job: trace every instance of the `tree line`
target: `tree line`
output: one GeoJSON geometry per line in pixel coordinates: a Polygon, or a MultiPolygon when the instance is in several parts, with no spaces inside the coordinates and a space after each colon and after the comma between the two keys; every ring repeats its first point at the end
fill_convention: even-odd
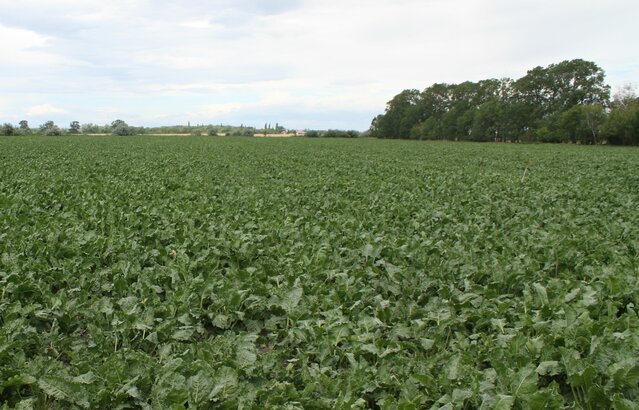
{"type": "Polygon", "coordinates": [[[545,142],[567,142],[589,144],[639,145],[639,101],[630,85],[626,86],[610,99],[610,88],[605,82],[605,73],[597,64],[579,58],[543,67],[539,66],[529,70],[525,76],[516,80],[508,78],[486,80],[456,84],[436,83],[421,91],[414,89],[404,90],[388,102],[384,113],[374,118],[369,131],[372,136],[380,138],[426,139],[438,140],[443,139],[478,141],[545,142]]]}
{"type": "Polygon", "coordinates": [[[77,121],[72,121],[67,128],[60,127],[52,121],[48,121],[35,128],[31,128],[27,120],[21,120],[17,126],[10,123],[5,123],[0,126],[0,135],[6,136],[19,135],[36,135],[55,136],[69,134],[108,134],[125,136],[129,135],[152,134],[177,134],[210,135],[252,136],[259,131],[255,127],[224,125],[182,125],[151,127],[138,127],[129,125],[124,121],[119,119],[114,121],[110,124],[102,125],[91,123],[81,124],[77,121]]]}
{"type": "Polygon", "coordinates": [[[356,138],[361,136],[361,133],[355,130],[346,130],[331,129],[327,130],[308,130],[304,133],[306,137],[315,138],[356,138]]]}
{"type": "Polygon", "coordinates": [[[18,126],[8,123],[0,125],[0,135],[8,136],[17,135],[36,135],[55,136],[69,134],[108,134],[125,136],[129,135],[152,134],[169,134],[202,135],[253,136],[257,134],[265,135],[274,134],[291,134],[297,136],[303,135],[314,138],[353,138],[361,136],[360,132],[353,130],[338,130],[334,129],[324,130],[306,130],[302,132],[288,129],[278,123],[274,127],[267,123],[262,129],[242,124],[238,126],[228,125],[190,125],[181,125],[150,127],[136,127],[128,125],[125,121],[118,119],[107,125],[99,125],[91,123],[81,124],[77,121],[71,122],[68,128],[61,128],[52,121],[48,121],[33,130],[27,120],[20,121],[18,126]]]}
{"type": "Polygon", "coordinates": [[[67,128],[63,128],[57,125],[52,121],[47,121],[36,128],[31,128],[27,120],[21,120],[17,127],[10,123],[5,123],[0,126],[0,135],[6,136],[21,135],[34,135],[57,136],[67,134],[102,134],[125,135],[133,135],[145,133],[144,127],[136,127],[128,125],[125,121],[119,119],[114,121],[109,125],[102,126],[90,123],[81,125],[78,121],[72,121],[67,128]]]}
{"type": "MultiPolygon", "coordinates": [[[[48,121],[36,128],[31,128],[27,120],[23,120],[16,126],[10,123],[0,124],[0,135],[4,136],[23,135],[37,135],[54,136],[70,134],[101,134],[124,135],[157,134],[169,134],[202,135],[251,136],[258,135],[281,134],[304,135],[304,132],[288,129],[277,122],[274,127],[269,123],[265,123],[264,128],[258,128],[242,124],[238,126],[221,124],[217,125],[208,124],[159,126],[155,127],[137,127],[129,125],[125,121],[118,119],[109,124],[101,125],[91,123],[81,124],[77,121],[72,121],[67,128],[60,127],[52,121],[48,121]]],[[[358,131],[323,130],[307,130],[310,137],[353,137],[361,135],[358,131]]]]}

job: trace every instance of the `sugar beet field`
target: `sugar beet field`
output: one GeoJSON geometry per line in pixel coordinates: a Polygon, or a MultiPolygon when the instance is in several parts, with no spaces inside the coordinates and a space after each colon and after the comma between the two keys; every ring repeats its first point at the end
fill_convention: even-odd
{"type": "Polygon", "coordinates": [[[639,150],[581,146],[447,143],[376,140],[263,139],[200,137],[21,137],[0,139],[0,408],[347,408],[540,409],[545,408],[636,409],[639,398],[639,150]]]}

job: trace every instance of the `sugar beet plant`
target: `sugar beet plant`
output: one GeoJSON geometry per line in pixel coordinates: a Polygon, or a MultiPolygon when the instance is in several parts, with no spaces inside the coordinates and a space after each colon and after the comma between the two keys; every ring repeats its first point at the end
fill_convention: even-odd
{"type": "Polygon", "coordinates": [[[639,321],[637,317],[639,261],[639,150],[568,146],[484,145],[365,140],[288,140],[163,137],[23,137],[0,139],[0,407],[5,408],[394,408],[488,409],[597,408],[636,409],[639,398],[639,321]]]}

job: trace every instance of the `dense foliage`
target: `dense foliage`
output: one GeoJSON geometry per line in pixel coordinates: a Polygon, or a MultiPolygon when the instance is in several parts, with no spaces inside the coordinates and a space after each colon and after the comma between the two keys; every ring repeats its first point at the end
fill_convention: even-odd
{"type": "Polygon", "coordinates": [[[240,136],[247,137],[277,134],[278,135],[299,136],[305,134],[309,137],[344,138],[352,138],[362,136],[360,132],[353,130],[308,130],[304,132],[300,130],[287,129],[276,122],[275,128],[268,123],[261,129],[241,124],[240,126],[226,125],[185,125],[150,127],[138,127],[129,125],[125,121],[118,119],[107,125],[99,125],[91,123],[81,124],[77,121],[72,121],[67,129],[58,127],[53,121],[48,121],[40,126],[38,131],[32,132],[26,120],[20,121],[19,129],[7,122],[0,126],[0,136],[24,135],[37,134],[51,136],[58,136],[68,134],[76,135],[81,134],[110,134],[120,136],[129,136],[145,134],[154,135],[187,135],[200,136],[204,135],[215,136],[240,136]]]}
{"type": "Polygon", "coordinates": [[[404,90],[388,102],[385,113],[376,117],[371,124],[372,135],[383,138],[444,139],[484,141],[511,141],[576,142],[586,144],[596,144],[607,142],[614,144],[639,145],[639,100],[633,96],[626,99],[626,104],[619,104],[617,99],[610,105],[609,88],[604,82],[605,72],[594,63],[582,60],[571,60],[529,70],[525,76],[517,80],[507,79],[494,79],[456,84],[434,84],[421,92],[417,90],[404,90]]]}
{"type": "Polygon", "coordinates": [[[618,148],[505,144],[493,145],[350,139],[258,139],[191,137],[69,137],[6,137],[0,144],[0,406],[24,408],[367,408],[601,408],[634,409],[639,398],[639,150],[618,148]]]}
{"type": "Polygon", "coordinates": [[[234,136],[252,136],[257,132],[255,127],[245,126],[242,124],[238,126],[232,125],[210,125],[171,126],[149,127],[145,128],[145,132],[149,134],[170,134],[174,133],[181,134],[187,134],[210,135],[224,134],[234,136]]]}
{"type": "Polygon", "coordinates": [[[331,129],[327,130],[309,130],[305,132],[305,137],[316,138],[320,137],[327,138],[355,138],[360,136],[360,132],[353,130],[340,130],[331,129]]]}
{"type": "Polygon", "coordinates": [[[111,134],[121,136],[128,136],[144,134],[182,134],[213,135],[222,134],[234,136],[252,136],[257,132],[254,127],[223,125],[202,125],[147,127],[132,126],[128,124],[123,120],[118,119],[109,124],[103,125],[99,125],[92,123],[81,124],[77,121],[72,121],[67,129],[61,128],[52,121],[48,121],[43,124],[36,130],[31,130],[26,119],[19,122],[19,129],[12,124],[8,123],[0,124],[0,136],[24,135],[37,134],[51,136],[57,136],[67,134],[111,134]]]}
{"type": "Polygon", "coordinates": [[[40,134],[48,136],[58,136],[62,135],[63,131],[52,121],[47,121],[39,127],[39,130],[40,134]]]}

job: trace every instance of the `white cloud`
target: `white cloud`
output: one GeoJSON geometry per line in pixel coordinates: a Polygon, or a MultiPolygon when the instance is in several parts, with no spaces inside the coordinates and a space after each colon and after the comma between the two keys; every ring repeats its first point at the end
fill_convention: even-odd
{"type": "Polygon", "coordinates": [[[213,24],[210,20],[206,19],[199,19],[197,20],[190,20],[179,23],[179,26],[182,27],[194,29],[222,30],[224,26],[220,24],[213,24]]]}
{"type": "Polygon", "coordinates": [[[217,117],[238,111],[245,107],[245,105],[240,103],[221,103],[217,104],[208,104],[200,106],[197,111],[186,113],[190,116],[198,118],[217,117]]]}
{"type": "Polygon", "coordinates": [[[5,51],[12,52],[17,52],[26,50],[37,47],[41,47],[46,44],[47,38],[33,31],[17,28],[8,27],[0,24],[0,45],[5,51]]]}
{"type": "Polygon", "coordinates": [[[55,106],[51,104],[43,104],[39,105],[33,106],[27,109],[26,114],[30,116],[40,116],[52,114],[62,114],[66,113],[66,110],[55,106]]]}
{"type": "MultiPolygon", "coordinates": [[[[31,30],[6,26],[0,23],[0,49],[3,51],[0,54],[0,64],[6,64],[11,66],[18,74],[25,68],[34,68],[39,71],[48,68],[60,66],[79,65],[84,65],[85,63],[75,60],[72,56],[66,56],[61,53],[51,49],[50,44],[54,39],[31,30]]],[[[4,68],[8,72],[12,72],[11,68],[4,68]]],[[[21,81],[19,75],[17,81],[21,81]]]]}
{"type": "Polygon", "coordinates": [[[22,65],[26,63],[48,63],[56,57],[42,51],[48,40],[47,37],[41,35],[33,31],[19,28],[8,27],[0,24],[0,49],[2,49],[2,53],[0,53],[0,63],[22,65]]]}
{"type": "Polygon", "coordinates": [[[109,114],[120,113],[122,110],[120,108],[114,107],[100,107],[95,109],[95,111],[99,113],[109,114]]]}

